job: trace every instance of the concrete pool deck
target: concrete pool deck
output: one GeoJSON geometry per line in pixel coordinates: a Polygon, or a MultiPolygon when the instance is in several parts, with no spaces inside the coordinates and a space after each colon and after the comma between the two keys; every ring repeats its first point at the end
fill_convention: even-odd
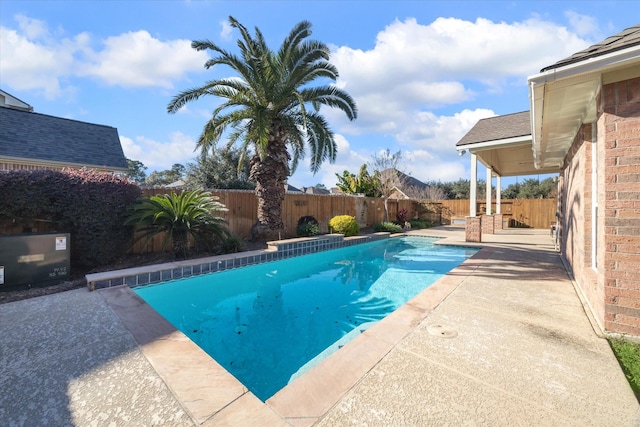
{"type": "MultiPolygon", "coordinates": [[[[607,343],[591,323],[546,230],[507,229],[493,235],[483,235],[485,249],[272,397],[265,404],[124,286],[92,292],[82,289],[0,305],[0,419],[7,425],[36,425],[301,426],[547,425],[640,426],[640,407],[607,343]]],[[[466,245],[462,228],[440,227],[412,233],[442,237],[446,243],[466,245]]]]}

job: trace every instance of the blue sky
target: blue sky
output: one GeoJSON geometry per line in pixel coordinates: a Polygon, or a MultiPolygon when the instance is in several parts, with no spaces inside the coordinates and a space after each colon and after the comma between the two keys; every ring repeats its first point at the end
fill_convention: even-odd
{"type": "MultiPolygon", "coordinates": [[[[353,96],[359,107],[359,119],[349,123],[342,112],[322,109],[336,135],[339,151],[335,164],[326,163],[314,177],[304,161],[289,181],[293,186],[335,185],[335,174],[346,169],[355,172],[379,150],[403,150],[405,171],[418,179],[450,181],[469,177],[469,156],[459,157],[453,146],[481,118],[529,110],[527,77],[585,47],[638,23],[640,3],[635,1],[491,1],[142,1],[0,1],[0,88],[33,106],[36,112],[117,127],[126,157],[144,162],[149,172],[195,161],[195,143],[217,100],[200,99],[172,116],[165,111],[169,100],[182,90],[204,84],[207,80],[233,75],[228,68],[203,69],[208,54],[190,49],[191,40],[208,39],[229,50],[235,50],[238,33],[228,28],[228,16],[233,16],[249,29],[259,28],[274,51],[297,21],[308,20],[313,24],[313,38],[330,45],[333,61],[340,73],[338,84],[353,96]]],[[[478,176],[484,179],[484,170],[479,167],[478,176]]],[[[505,187],[514,180],[502,180],[505,187]]]]}

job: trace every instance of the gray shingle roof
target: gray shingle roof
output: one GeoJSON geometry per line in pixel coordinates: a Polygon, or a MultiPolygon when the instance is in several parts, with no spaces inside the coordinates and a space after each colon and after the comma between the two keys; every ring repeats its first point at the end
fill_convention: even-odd
{"type": "Polygon", "coordinates": [[[498,116],[479,120],[476,124],[455,146],[462,146],[477,143],[531,135],[531,130],[530,115],[529,111],[522,112],[498,116]]]}
{"type": "Polygon", "coordinates": [[[604,40],[570,56],[542,69],[541,72],[580,62],[609,53],[631,47],[636,45],[640,45],[640,24],[628,28],[617,34],[609,37],[604,40]]]}
{"type": "Polygon", "coordinates": [[[0,107],[0,156],[12,157],[32,160],[51,161],[90,167],[104,167],[110,169],[127,169],[127,163],[120,142],[116,128],[61,118],[47,115],[8,108],[0,107]]]}

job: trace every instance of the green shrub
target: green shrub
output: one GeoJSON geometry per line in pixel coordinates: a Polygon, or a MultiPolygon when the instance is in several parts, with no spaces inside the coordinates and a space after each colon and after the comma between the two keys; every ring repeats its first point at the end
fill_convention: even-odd
{"type": "Polygon", "coordinates": [[[339,215],[330,219],[329,224],[329,228],[331,232],[345,235],[345,237],[357,235],[359,231],[359,226],[355,218],[355,217],[347,215],[339,215]]]}
{"type": "Polygon", "coordinates": [[[311,216],[304,216],[299,219],[297,224],[296,233],[298,237],[306,237],[315,236],[319,234],[319,224],[315,217],[311,216]]]}
{"type": "Polygon", "coordinates": [[[32,171],[13,171],[0,174],[0,192],[3,200],[11,203],[0,203],[0,225],[16,225],[26,230],[38,228],[37,223],[50,223],[56,231],[71,233],[71,269],[78,267],[89,269],[110,263],[125,253],[132,234],[132,228],[122,226],[126,218],[128,209],[140,195],[140,188],[128,179],[109,173],[82,169],[78,170],[50,171],[46,170],[32,171]]]}
{"type": "Polygon", "coordinates": [[[134,225],[141,234],[137,240],[145,240],[145,246],[157,235],[164,234],[163,249],[171,242],[174,257],[186,258],[190,253],[189,236],[194,240],[196,253],[200,250],[211,250],[217,243],[217,239],[223,242],[229,235],[224,219],[214,215],[215,212],[226,211],[225,206],[217,201],[219,198],[209,193],[197,190],[141,198],[136,204],[125,224],[134,225]]]}
{"type": "Polygon", "coordinates": [[[222,250],[224,254],[241,252],[243,250],[244,242],[241,237],[234,234],[230,234],[222,241],[222,250]]]}
{"type": "Polygon", "coordinates": [[[409,221],[412,229],[420,229],[433,227],[431,221],[425,220],[421,220],[417,219],[419,220],[411,220],[409,221]]]}
{"type": "Polygon", "coordinates": [[[315,236],[319,234],[319,224],[310,222],[310,223],[301,224],[297,226],[296,233],[298,237],[308,237],[315,236]]]}
{"type": "Polygon", "coordinates": [[[373,227],[374,231],[378,232],[382,232],[399,233],[403,231],[403,228],[399,225],[395,223],[391,222],[384,222],[376,224],[373,227]]]}

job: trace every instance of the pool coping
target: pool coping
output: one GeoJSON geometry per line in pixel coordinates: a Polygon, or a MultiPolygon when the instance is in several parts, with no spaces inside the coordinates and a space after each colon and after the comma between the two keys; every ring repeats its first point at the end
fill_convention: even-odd
{"type": "Polygon", "coordinates": [[[371,234],[346,237],[341,234],[328,234],[311,237],[297,238],[267,242],[267,249],[243,252],[157,264],[90,274],[86,274],[87,286],[90,291],[124,285],[134,287],[152,284],[237,268],[335,249],[386,239],[393,235],[387,232],[380,232],[371,234]]]}
{"type": "Polygon", "coordinates": [[[100,294],[136,340],[143,354],[174,394],[177,399],[198,425],[228,424],[237,425],[310,426],[318,421],[352,388],[370,371],[405,337],[412,331],[487,258],[488,249],[481,249],[398,309],[359,335],[304,374],[280,390],[264,403],[185,335],[174,327],[125,284],[99,290],[100,294]]]}

